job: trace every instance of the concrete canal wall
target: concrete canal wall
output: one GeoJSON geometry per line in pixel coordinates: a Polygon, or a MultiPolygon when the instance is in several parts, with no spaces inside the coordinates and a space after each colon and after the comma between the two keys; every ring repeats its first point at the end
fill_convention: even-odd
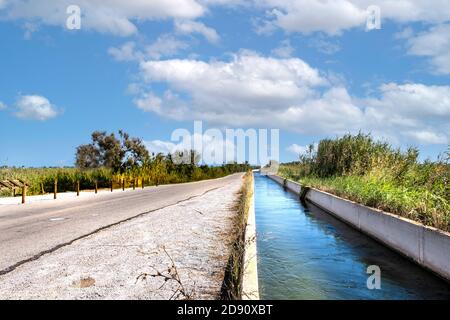
{"type": "MultiPolygon", "coordinates": [[[[450,234],[432,227],[428,227],[414,221],[359,204],[313,188],[306,193],[306,199],[312,203],[359,230],[414,261],[418,264],[428,269],[450,282],[450,234]]],[[[302,188],[300,184],[277,176],[272,175],[268,177],[293,192],[300,195],[302,188]]]]}
{"type": "Polygon", "coordinates": [[[259,287],[258,282],[257,259],[256,232],[255,204],[254,185],[254,180],[253,182],[253,189],[252,198],[250,201],[247,224],[245,234],[245,245],[244,266],[244,270],[242,288],[242,300],[259,300],[259,287]]]}

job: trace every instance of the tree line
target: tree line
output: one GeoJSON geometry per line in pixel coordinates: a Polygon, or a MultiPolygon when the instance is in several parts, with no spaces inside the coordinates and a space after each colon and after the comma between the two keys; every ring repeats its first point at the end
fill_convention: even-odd
{"type": "Polygon", "coordinates": [[[115,174],[130,177],[146,177],[157,184],[164,182],[170,183],[177,182],[195,181],[207,178],[214,178],[226,175],[231,173],[248,171],[251,168],[247,162],[243,164],[232,163],[224,164],[220,166],[199,165],[200,159],[200,155],[194,150],[179,150],[172,153],[166,154],[159,153],[155,154],[148,151],[142,139],[131,136],[122,130],[119,130],[118,135],[104,131],[96,131],[91,134],[91,143],[82,145],[76,148],[76,167],[83,170],[92,169],[108,168],[115,174]]]}

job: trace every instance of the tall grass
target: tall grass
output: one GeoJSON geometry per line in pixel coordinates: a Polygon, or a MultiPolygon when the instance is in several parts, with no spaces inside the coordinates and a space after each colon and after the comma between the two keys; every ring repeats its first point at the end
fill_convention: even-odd
{"type": "MultiPolygon", "coordinates": [[[[146,185],[154,185],[176,183],[181,183],[222,177],[237,172],[244,172],[248,170],[248,165],[233,164],[229,164],[217,167],[203,166],[199,166],[188,164],[175,164],[162,158],[150,161],[141,166],[137,166],[123,172],[114,172],[110,169],[106,168],[84,170],[75,168],[0,168],[0,180],[13,179],[19,179],[25,181],[29,186],[27,193],[29,195],[35,195],[53,192],[54,185],[54,181],[57,180],[58,192],[76,191],[77,182],[80,182],[80,189],[84,190],[89,189],[94,189],[96,181],[99,188],[109,188],[112,181],[115,188],[119,188],[124,181],[125,187],[129,187],[136,183],[142,184],[142,178],[146,185]]],[[[0,193],[1,196],[10,196],[12,191],[4,190],[0,193]]]]}
{"type": "MultiPolygon", "coordinates": [[[[77,182],[80,181],[80,189],[93,189],[94,187],[95,181],[98,181],[98,187],[108,187],[113,176],[112,171],[106,168],[91,170],[81,170],[73,168],[0,168],[0,180],[13,179],[19,179],[25,181],[29,186],[26,194],[33,195],[45,193],[49,193],[53,191],[54,181],[57,180],[59,192],[74,191],[77,182]]],[[[3,191],[1,196],[6,196],[11,193],[7,191],[3,191]]]]}
{"type": "Polygon", "coordinates": [[[411,147],[404,152],[391,146],[387,143],[375,141],[370,135],[358,134],[335,139],[327,139],[320,141],[317,151],[301,158],[299,162],[282,165],[279,172],[284,177],[299,181],[306,185],[317,188],[366,205],[384,210],[448,231],[450,230],[450,166],[448,156],[443,156],[436,162],[426,161],[422,163],[418,161],[419,151],[411,147]]]}

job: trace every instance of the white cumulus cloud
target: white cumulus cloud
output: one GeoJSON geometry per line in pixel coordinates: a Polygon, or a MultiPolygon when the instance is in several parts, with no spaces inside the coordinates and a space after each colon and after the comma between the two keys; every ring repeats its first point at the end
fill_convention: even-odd
{"type": "Polygon", "coordinates": [[[437,74],[450,75],[450,24],[444,24],[442,25],[435,26],[424,32],[414,36],[410,34],[404,36],[408,38],[408,47],[409,45],[408,54],[413,55],[427,57],[431,66],[431,71],[437,74]]]}
{"type": "Polygon", "coordinates": [[[169,57],[177,54],[188,47],[187,43],[177,39],[171,35],[162,35],[152,44],[146,47],[146,56],[152,59],[159,59],[162,57],[169,57]]]}
{"type": "Polygon", "coordinates": [[[144,57],[143,53],[136,50],[136,44],[133,42],[128,42],[119,47],[112,47],[108,49],[108,52],[115,60],[120,61],[129,61],[140,60],[144,57]]]}
{"type": "MultiPolygon", "coordinates": [[[[310,145],[305,146],[301,146],[297,144],[291,144],[286,150],[298,156],[308,154],[310,150],[310,145]]],[[[316,143],[312,145],[312,152],[313,152],[317,151],[318,145],[317,143],[316,143]]]]}
{"type": "Polygon", "coordinates": [[[212,28],[207,26],[200,22],[189,20],[183,21],[176,21],[175,24],[176,31],[182,34],[189,34],[196,33],[200,34],[206,38],[209,42],[214,43],[219,42],[220,38],[216,30],[212,28]]]}
{"type": "Polygon", "coordinates": [[[306,34],[314,32],[323,32],[330,35],[338,35],[347,30],[354,28],[364,28],[367,20],[367,8],[372,5],[380,6],[382,19],[399,23],[418,22],[424,22],[433,24],[437,24],[450,20],[450,3],[446,0],[400,0],[396,1],[388,0],[381,0],[377,1],[369,0],[261,0],[254,2],[256,6],[266,9],[269,13],[269,18],[261,25],[265,29],[270,29],[270,26],[281,28],[289,32],[297,32],[306,34]]]}
{"type": "Polygon", "coordinates": [[[200,18],[214,6],[237,7],[245,7],[253,12],[252,18],[263,20],[264,29],[281,28],[289,32],[309,33],[314,32],[322,32],[332,35],[338,35],[345,31],[356,27],[364,28],[367,17],[367,8],[371,5],[378,5],[381,9],[382,19],[399,23],[420,22],[431,24],[437,24],[446,22],[450,20],[450,5],[448,0],[380,0],[376,1],[370,0],[163,0],[79,0],[75,3],[71,0],[35,0],[31,1],[23,0],[0,0],[0,8],[4,7],[2,16],[11,19],[23,19],[37,21],[50,25],[64,26],[67,18],[66,9],[69,5],[76,4],[81,8],[83,16],[82,21],[82,28],[125,36],[133,34],[137,32],[136,22],[141,21],[164,19],[174,19],[178,21],[185,21],[178,26],[180,30],[190,33],[195,32],[202,34],[211,42],[218,41],[218,36],[215,30],[193,20],[200,18]]]}
{"type": "Polygon", "coordinates": [[[160,61],[143,61],[140,66],[143,79],[146,83],[159,82],[168,84],[169,90],[163,99],[160,110],[162,115],[172,115],[176,110],[177,114],[183,113],[183,108],[188,111],[180,115],[185,117],[200,116],[216,122],[238,123],[246,122],[245,117],[259,119],[258,113],[275,113],[296,102],[304,100],[314,94],[313,88],[326,84],[326,80],[313,68],[300,59],[295,58],[287,59],[279,59],[264,57],[252,52],[244,51],[235,55],[231,61],[217,61],[205,62],[197,60],[181,59],[176,59],[160,61]],[[188,105],[176,97],[180,94],[187,95],[191,98],[188,105]]]}
{"type": "Polygon", "coordinates": [[[160,153],[166,155],[172,153],[176,148],[176,144],[172,142],[159,140],[154,140],[150,141],[146,141],[144,142],[147,148],[150,152],[155,154],[155,155],[160,153]]]}
{"type": "Polygon", "coordinates": [[[379,88],[380,98],[375,98],[367,99],[362,103],[366,106],[365,110],[364,125],[380,136],[391,137],[400,137],[420,143],[425,144],[444,144],[449,142],[450,138],[450,124],[448,120],[450,117],[450,86],[428,86],[416,83],[404,84],[389,83],[383,85],[379,88]]]}
{"type": "Polygon", "coordinates": [[[431,144],[440,144],[448,141],[450,129],[450,86],[429,86],[417,83],[406,84],[388,83],[382,85],[375,92],[373,97],[354,97],[348,91],[344,83],[337,83],[331,78],[297,58],[276,58],[263,56],[251,51],[241,51],[228,61],[213,60],[209,62],[187,59],[153,60],[141,61],[140,66],[142,80],[141,89],[135,98],[135,104],[143,110],[176,120],[202,120],[221,125],[236,127],[265,127],[278,128],[306,134],[341,134],[363,130],[396,142],[404,141],[431,144]],[[155,83],[160,83],[168,88],[160,95],[146,88],[155,83]]]}
{"type": "Polygon", "coordinates": [[[65,11],[69,5],[77,4],[80,8],[82,13],[82,28],[98,31],[104,33],[110,33],[122,36],[127,36],[137,32],[136,21],[152,20],[173,18],[178,19],[193,19],[201,16],[206,12],[207,8],[198,1],[194,0],[130,0],[126,1],[120,0],[77,0],[74,4],[74,0],[35,0],[31,1],[21,0],[7,0],[3,15],[10,19],[21,19],[36,20],[48,25],[60,26],[64,27],[68,16],[65,11]]]}
{"type": "Polygon", "coordinates": [[[308,149],[307,146],[301,146],[297,144],[292,144],[287,148],[287,152],[288,151],[296,155],[300,155],[306,153],[308,149]]]}
{"type": "Polygon", "coordinates": [[[272,54],[278,57],[283,58],[290,58],[293,54],[295,50],[288,39],[284,40],[280,43],[280,46],[272,50],[272,54]]]}
{"type": "Polygon", "coordinates": [[[19,97],[19,98],[15,106],[16,110],[15,114],[18,118],[35,120],[44,121],[56,117],[59,113],[58,109],[46,98],[42,96],[36,95],[23,95],[19,97]]]}
{"type": "Polygon", "coordinates": [[[117,61],[142,61],[145,59],[159,59],[165,57],[170,57],[178,54],[189,47],[187,43],[176,38],[173,35],[165,34],[160,36],[152,43],[148,45],[142,46],[142,48],[137,48],[136,42],[130,41],[125,43],[119,47],[112,47],[108,49],[108,53],[117,61]]]}
{"type": "Polygon", "coordinates": [[[405,137],[410,137],[415,141],[419,143],[427,145],[432,144],[445,144],[449,143],[449,137],[446,135],[442,133],[437,133],[432,131],[424,130],[418,130],[420,131],[415,131],[405,132],[405,137]]]}

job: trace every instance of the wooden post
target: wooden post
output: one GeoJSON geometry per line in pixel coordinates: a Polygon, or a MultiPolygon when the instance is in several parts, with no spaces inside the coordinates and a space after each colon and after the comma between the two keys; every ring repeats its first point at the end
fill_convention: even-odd
{"type": "Polygon", "coordinates": [[[111,179],[111,183],[110,188],[111,188],[111,192],[113,192],[113,179],[111,179]]]}
{"type": "Polygon", "coordinates": [[[54,180],[54,199],[57,199],[57,180],[54,180]]]}
{"type": "Polygon", "coordinates": [[[41,194],[44,195],[45,193],[44,186],[42,182],[41,181],[40,187],[41,185],[41,194]]]}
{"type": "Polygon", "coordinates": [[[122,182],[122,190],[125,191],[125,180],[123,177],[122,182]]]}
{"type": "Polygon", "coordinates": [[[133,190],[137,189],[136,188],[136,178],[134,178],[133,181],[133,190]]]}
{"type": "Polygon", "coordinates": [[[96,179],[95,184],[95,194],[99,193],[98,192],[98,183],[96,179]]]}
{"type": "Polygon", "coordinates": [[[80,194],[80,183],[78,180],[76,186],[77,196],[81,195],[80,194]]]}
{"type": "Polygon", "coordinates": [[[22,204],[25,204],[26,194],[27,190],[27,186],[25,184],[22,188],[22,204]]]}
{"type": "Polygon", "coordinates": [[[13,197],[17,196],[16,195],[16,190],[17,189],[13,188],[13,197]]]}
{"type": "Polygon", "coordinates": [[[143,190],[145,186],[144,183],[144,177],[142,177],[141,182],[141,186],[143,190]]]}

